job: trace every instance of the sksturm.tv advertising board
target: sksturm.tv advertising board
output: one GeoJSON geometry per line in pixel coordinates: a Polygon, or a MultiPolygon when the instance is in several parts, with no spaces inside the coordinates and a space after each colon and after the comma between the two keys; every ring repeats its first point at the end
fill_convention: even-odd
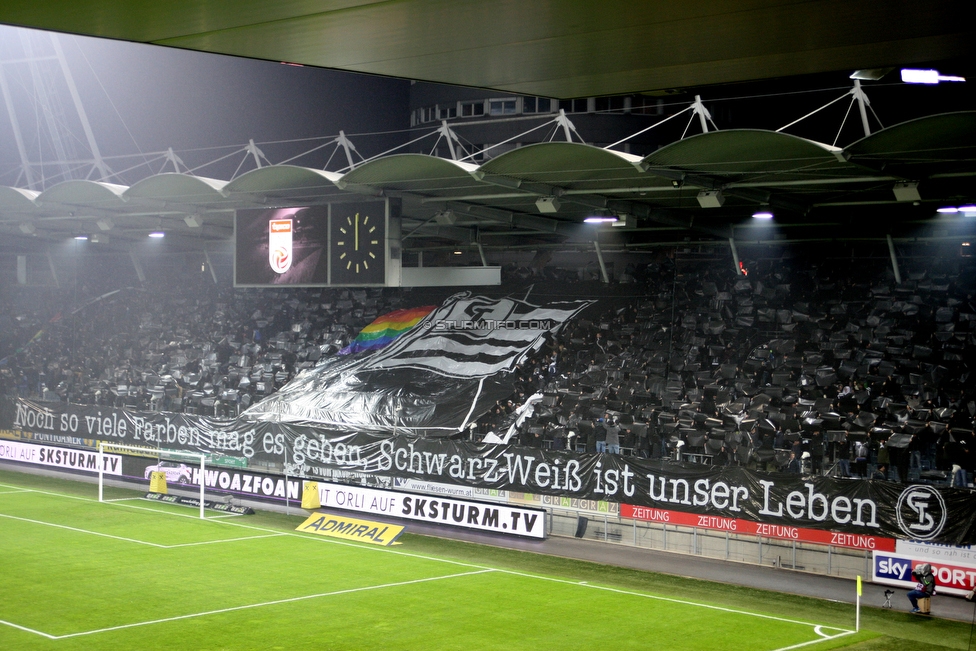
{"type": "MultiPolygon", "coordinates": [[[[58,468],[91,473],[99,473],[99,454],[95,452],[44,445],[9,441],[0,441],[0,460],[58,468]]],[[[122,456],[106,454],[104,458],[104,466],[103,470],[105,474],[117,476],[122,474],[122,456]]]]}
{"type": "Polygon", "coordinates": [[[545,538],[546,531],[544,510],[452,498],[318,482],[319,496],[322,508],[340,509],[476,530],[541,539],[545,538]]]}

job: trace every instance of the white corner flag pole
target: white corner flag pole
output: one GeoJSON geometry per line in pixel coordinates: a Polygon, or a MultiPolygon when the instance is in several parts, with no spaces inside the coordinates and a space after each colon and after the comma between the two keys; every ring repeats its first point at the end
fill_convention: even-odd
{"type": "Polygon", "coordinates": [[[200,498],[199,496],[200,504],[200,518],[205,519],[204,505],[205,489],[205,458],[201,455],[200,462],[200,498]]]}
{"type": "Polygon", "coordinates": [[[856,607],[856,619],[855,632],[859,632],[860,624],[860,601],[862,594],[862,577],[858,574],[856,584],[857,584],[856,607]]]}
{"type": "Polygon", "coordinates": [[[98,456],[97,460],[98,468],[98,501],[103,502],[103,480],[104,458],[104,442],[100,441],[98,444],[98,456]]]}

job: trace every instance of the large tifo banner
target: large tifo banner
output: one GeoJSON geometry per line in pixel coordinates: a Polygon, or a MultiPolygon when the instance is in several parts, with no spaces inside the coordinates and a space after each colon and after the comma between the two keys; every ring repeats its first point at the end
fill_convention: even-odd
{"type": "Polygon", "coordinates": [[[347,434],[319,428],[272,422],[223,421],[186,415],[137,413],[114,409],[19,401],[0,404],[0,434],[8,438],[54,435],[242,457],[249,463],[293,477],[330,478],[338,471],[364,476],[405,478],[463,486],[622,503],[621,515],[659,521],[654,509],[666,514],[679,513],[718,518],[704,521],[729,530],[751,523],[765,525],[752,533],[763,536],[793,538],[775,532],[802,529],[850,534],[821,542],[870,549],[887,548],[868,541],[872,538],[903,539],[955,545],[976,544],[976,501],[971,490],[924,485],[753,472],[740,467],[715,467],[610,455],[549,451],[509,445],[490,445],[408,435],[347,434]]]}

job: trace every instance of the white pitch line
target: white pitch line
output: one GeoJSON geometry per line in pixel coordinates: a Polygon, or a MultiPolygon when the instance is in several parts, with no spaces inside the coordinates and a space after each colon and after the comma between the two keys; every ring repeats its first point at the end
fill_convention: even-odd
{"type": "Polygon", "coordinates": [[[24,493],[30,492],[31,491],[24,489],[20,489],[22,490],[0,491],[0,495],[2,495],[24,493]]]}
{"type": "Polygon", "coordinates": [[[822,637],[819,639],[813,640],[777,649],[773,651],[788,651],[832,640],[855,633],[855,631],[846,630],[836,635],[822,637]]]}
{"type": "Polygon", "coordinates": [[[169,549],[196,546],[232,542],[274,537],[284,536],[284,533],[277,533],[275,534],[259,535],[242,537],[229,539],[225,539],[187,543],[169,545],[163,546],[167,549],[169,549]]]}
{"type": "Polygon", "coordinates": [[[536,575],[509,570],[500,570],[498,571],[527,577],[580,586],[589,588],[662,601],[720,611],[729,613],[749,616],[787,623],[795,624],[817,628],[825,628],[840,631],[848,631],[842,628],[826,626],[800,620],[795,620],[776,616],[713,605],[638,592],[597,585],[586,582],[579,582],[536,575]]]}
{"type": "Polygon", "coordinates": [[[57,636],[42,635],[58,640],[119,630],[213,615],[249,609],[295,602],[325,597],[415,584],[474,575],[494,571],[489,569],[483,570],[383,584],[379,585],[359,587],[329,592],[232,607],[202,612],[116,626],[57,636]]]}
{"type": "Polygon", "coordinates": [[[57,639],[57,637],[43,632],[26,627],[3,620],[0,620],[0,624],[1,624],[23,631],[38,635],[53,640],[57,639]]]}
{"type": "Polygon", "coordinates": [[[87,530],[69,526],[20,517],[0,513],[0,517],[58,528],[80,533],[104,537],[122,541],[140,544],[158,548],[165,548],[165,546],[160,544],[119,536],[87,530]]]}
{"type": "Polygon", "coordinates": [[[133,539],[75,527],[15,516],[0,513],[0,517],[69,530],[75,532],[111,538],[123,541],[146,545],[162,549],[170,549],[203,545],[225,543],[283,536],[288,535],[284,532],[271,533],[264,535],[245,536],[235,538],[173,544],[169,545],[133,539]]]}
{"type": "MultiPolygon", "coordinates": [[[[282,532],[267,528],[230,521],[207,519],[218,524],[297,537],[306,540],[355,548],[450,564],[515,575],[531,578],[610,591],[715,610],[812,627],[822,626],[832,630],[843,631],[837,637],[855,632],[847,629],[820,625],[812,623],[734,609],[636,592],[627,591],[575,581],[560,579],[499,568],[434,557],[382,547],[359,544],[318,536],[306,535],[295,532],[282,532]]],[[[140,507],[127,504],[116,504],[120,506],[198,520],[196,516],[140,507]]],[[[95,499],[37,490],[26,489],[31,491],[61,497],[68,497],[82,501],[97,502],[95,499]]],[[[822,640],[815,640],[802,645],[816,643],[822,640]]],[[[787,651],[786,648],[775,651],[787,651]]]]}

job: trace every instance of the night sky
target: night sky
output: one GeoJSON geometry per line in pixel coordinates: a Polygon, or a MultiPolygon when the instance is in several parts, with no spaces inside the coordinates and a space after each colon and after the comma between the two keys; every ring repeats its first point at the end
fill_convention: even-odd
{"type": "MultiPolygon", "coordinates": [[[[208,148],[273,141],[337,135],[342,128],[366,158],[407,141],[409,81],[188,51],[156,46],[68,35],[58,35],[103,157],[164,151],[171,146],[190,168],[232,152],[232,147],[199,151],[208,148]],[[354,135],[386,131],[398,132],[380,136],[354,135]]],[[[49,33],[0,26],[0,54],[22,134],[32,160],[56,158],[48,136],[45,117],[26,64],[9,62],[25,57],[25,43],[40,57],[54,55],[49,33]]],[[[66,140],[80,158],[90,156],[82,129],[56,61],[38,61],[56,123],[66,124],[71,135],[66,140]]],[[[15,181],[19,159],[5,102],[0,104],[0,184],[26,186],[15,181]]],[[[273,164],[323,143],[259,144],[273,164]]],[[[199,169],[196,174],[228,179],[243,157],[235,155],[220,165],[199,169]]],[[[321,168],[334,149],[331,145],[294,163],[321,168]]],[[[149,173],[144,167],[113,180],[128,185],[149,173]]],[[[137,163],[137,158],[108,162],[117,173],[137,163]]],[[[339,155],[328,168],[333,170],[345,164],[339,155]]]]}

